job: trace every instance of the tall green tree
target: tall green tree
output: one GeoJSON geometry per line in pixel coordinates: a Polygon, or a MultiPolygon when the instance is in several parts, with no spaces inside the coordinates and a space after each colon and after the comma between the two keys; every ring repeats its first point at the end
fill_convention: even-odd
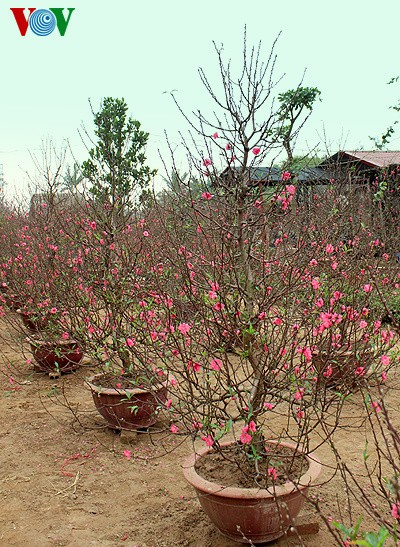
{"type": "Polygon", "coordinates": [[[144,202],[148,198],[150,182],[156,171],[151,169],[146,163],[145,149],[149,137],[149,133],[142,131],[140,122],[128,116],[128,106],[124,99],[108,97],[103,100],[99,112],[92,111],[94,116],[95,132],[97,139],[94,147],[89,150],[89,159],[82,164],[82,175],[91,184],[89,191],[97,203],[101,204],[107,212],[108,221],[114,224],[116,219],[124,216],[133,208],[144,202]]]}
{"type": "Polygon", "coordinates": [[[293,142],[294,138],[313,110],[314,104],[319,98],[321,93],[317,87],[299,87],[292,89],[278,95],[278,99],[280,106],[278,112],[278,116],[282,124],[278,131],[278,138],[282,143],[287,155],[287,168],[291,168],[293,161],[293,142]]]}

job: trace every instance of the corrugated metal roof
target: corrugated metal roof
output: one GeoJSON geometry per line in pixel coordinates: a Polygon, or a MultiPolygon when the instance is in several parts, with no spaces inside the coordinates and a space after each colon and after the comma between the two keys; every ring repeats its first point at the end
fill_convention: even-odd
{"type": "Polygon", "coordinates": [[[378,168],[383,168],[392,165],[400,165],[400,151],[370,151],[356,150],[354,151],[343,151],[339,152],[327,160],[322,163],[325,164],[330,161],[336,161],[339,159],[343,159],[343,155],[347,156],[348,161],[358,161],[370,166],[378,168]]]}
{"type": "MultiPolygon", "coordinates": [[[[282,169],[275,167],[261,167],[250,168],[248,174],[251,181],[255,184],[260,182],[267,183],[282,183],[282,169]]],[[[296,177],[297,181],[301,183],[315,182],[319,181],[324,182],[328,182],[334,177],[334,173],[330,169],[319,167],[305,167],[300,169],[296,177]]],[[[227,169],[221,174],[222,177],[229,173],[227,169]]],[[[231,170],[233,173],[239,171],[236,167],[231,170]]]]}

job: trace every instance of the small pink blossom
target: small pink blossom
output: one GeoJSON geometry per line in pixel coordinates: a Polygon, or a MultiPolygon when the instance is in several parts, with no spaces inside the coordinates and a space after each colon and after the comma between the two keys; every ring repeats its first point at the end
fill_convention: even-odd
{"type": "Polygon", "coordinates": [[[314,290],[320,289],[321,285],[319,278],[313,278],[311,282],[311,284],[314,290]]]}
{"type": "Polygon", "coordinates": [[[363,290],[367,293],[370,293],[373,289],[373,288],[370,284],[366,284],[363,286],[363,290]]]}
{"type": "Polygon", "coordinates": [[[232,147],[231,146],[228,142],[225,146],[225,150],[229,151],[229,149],[230,151],[232,147]]]}
{"type": "Polygon", "coordinates": [[[273,467],[269,468],[268,468],[267,472],[268,476],[272,478],[275,482],[277,479],[277,472],[275,468],[273,467]]]}
{"type": "Polygon", "coordinates": [[[276,325],[281,325],[282,323],[282,319],[278,317],[277,317],[273,320],[273,324],[276,325]]]}
{"type": "Polygon", "coordinates": [[[378,402],[374,401],[371,404],[371,406],[377,413],[381,411],[381,408],[378,402]]]}
{"type": "Polygon", "coordinates": [[[281,177],[282,181],[287,181],[291,179],[291,173],[289,171],[285,171],[283,172],[281,177]]]}
{"type": "Polygon", "coordinates": [[[260,149],[259,147],[254,147],[252,150],[253,154],[257,156],[258,155],[259,155],[261,150],[260,149]]]}
{"type": "Polygon", "coordinates": [[[185,323],[181,323],[178,327],[178,329],[182,334],[186,334],[190,331],[191,327],[189,324],[185,323]]]}
{"type": "Polygon", "coordinates": [[[387,377],[387,375],[386,371],[382,371],[381,378],[382,376],[382,381],[386,381],[387,377]]]}
{"type": "Polygon", "coordinates": [[[126,458],[128,460],[132,459],[131,458],[131,451],[127,449],[125,450],[124,450],[123,454],[126,458]]]}
{"type": "Polygon", "coordinates": [[[334,249],[333,245],[331,244],[327,244],[325,250],[326,253],[329,254],[333,253],[334,249]]]}
{"type": "Polygon", "coordinates": [[[219,137],[218,132],[216,132],[211,136],[215,139],[217,139],[219,137]]]}
{"type": "Polygon", "coordinates": [[[303,418],[304,418],[305,412],[300,409],[298,409],[297,412],[297,417],[299,421],[303,418]]]}
{"type": "Polygon", "coordinates": [[[364,320],[360,321],[360,325],[359,323],[361,329],[363,329],[367,327],[368,325],[369,324],[365,321],[364,320]]]}
{"type": "Polygon", "coordinates": [[[194,372],[199,372],[201,369],[201,364],[190,359],[188,362],[188,369],[193,369],[194,372]]]}
{"type": "Polygon", "coordinates": [[[397,504],[393,504],[392,507],[391,512],[392,516],[396,519],[400,519],[400,502],[397,502],[397,504]]]}
{"type": "Polygon", "coordinates": [[[289,195],[289,196],[293,197],[296,191],[296,187],[293,185],[286,185],[286,191],[289,195]]]}
{"type": "Polygon", "coordinates": [[[143,233],[144,238],[145,237],[149,237],[149,232],[145,230],[143,233]]]}
{"type": "Polygon", "coordinates": [[[361,366],[358,366],[355,371],[355,375],[360,377],[364,376],[366,372],[365,367],[361,366]]]}
{"type": "Polygon", "coordinates": [[[168,399],[165,406],[166,406],[167,409],[170,409],[172,405],[172,399],[168,399]]]}
{"type": "Polygon", "coordinates": [[[300,388],[295,394],[294,398],[298,401],[302,400],[304,393],[304,388],[300,388]]]}
{"type": "Polygon", "coordinates": [[[248,430],[254,433],[255,431],[256,433],[256,425],[254,421],[252,420],[251,420],[248,425],[248,430]]]}
{"type": "Polygon", "coordinates": [[[202,198],[207,200],[211,200],[213,196],[212,195],[210,192],[203,192],[201,195],[202,198]]]}
{"type": "Polygon", "coordinates": [[[382,355],[380,359],[381,363],[385,366],[389,365],[390,361],[390,357],[387,355],[382,355]]]}
{"type": "Polygon", "coordinates": [[[221,360],[217,358],[215,358],[211,360],[210,364],[210,368],[216,371],[218,371],[222,368],[223,364],[221,360]]]}
{"type": "Polygon", "coordinates": [[[50,313],[52,314],[56,314],[58,310],[56,309],[58,308],[54,307],[50,309],[50,313]]]}
{"type": "Polygon", "coordinates": [[[210,166],[212,163],[210,159],[209,158],[205,158],[203,161],[203,165],[206,167],[210,166]]]}
{"type": "Polygon", "coordinates": [[[127,338],[126,341],[126,345],[129,347],[133,347],[135,344],[134,340],[131,338],[127,338]]]}
{"type": "Polygon", "coordinates": [[[275,406],[271,403],[269,403],[265,402],[264,405],[264,407],[268,410],[272,410],[274,407],[275,406]]]}
{"type": "Polygon", "coordinates": [[[212,436],[210,435],[206,435],[208,436],[202,436],[202,438],[201,438],[205,443],[207,447],[209,447],[213,446],[214,442],[214,440],[212,436]]]}
{"type": "Polygon", "coordinates": [[[69,333],[67,332],[63,332],[61,336],[63,340],[68,340],[69,338],[69,333]]]}
{"type": "Polygon", "coordinates": [[[170,431],[175,434],[178,432],[178,427],[176,425],[172,424],[170,428],[170,431]]]}
{"type": "Polygon", "coordinates": [[[240,440],[242,444],[249,444],[252,440],[252,436],[246,431],[248,430],[244,431],[242,429],[241,437],[240,435],[240,440]]]}

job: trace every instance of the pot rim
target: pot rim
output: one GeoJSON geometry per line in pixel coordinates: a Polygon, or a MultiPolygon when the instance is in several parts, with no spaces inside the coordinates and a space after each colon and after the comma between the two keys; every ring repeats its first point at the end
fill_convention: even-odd
{"type": "MultiPolygon", "coordinates": [[[[92,382],[97,379],[105,376],[105,373],[98,373],[93,375],[85,380],[85,384],[89,387],[92,392],[99,394],[110,395],[128,393],[133,395],[143,393],[149,393],[152,391],[150,389],[136,388],[115,388],[98,386],[92,382]]],[[[168,386],[171,376],[170,374],[165,381],[159,383],[158,390],[168,386]]]]}
{"type": "MultiPolygon", "coordinates": [[[[308,462],[309,468],[306,473],[302,475],[297,483],[289,482],[282,485],[273,486],[266,489],[258,488],[227,487],[207,480],[200,476],[195,469],[195,464],[197,460],[206,454],[212,451],[212,447],[203,447],[198,449],[184,460],[182,467],[185,478],[191,485],[207,494],[223,497],[253,499],[263,499],[288,495],[296,491],[305,489],[318,478],[322,468],[321,462],[313,452],[306,454],[300,447],[288,442],[276,440],[266,440],[266,444],[275,444],[290,448],[304,455],[308,462]]],[[[230,441],[228,442],[220,443],[220,446],[229,446],[237,441],[230,441]]]]}
{"type": "Polygon", "coordinates": [[[67,346],[71,344],[77,344],[79,349],[79,344],[76,340],[72,339],[66,339],[68,340],[60,339],[55,341],[51,341],[45,340],[44,339],[32,336],[27,336],[26,339],[30,344],[36,347],[43,347],[41,346],[51,347],[58,346],[56,347],[63,346],[67,346]]]}
{"type": "MultiPolygon", "coordinates": [[[[347,349],[343,349],[339,348],[336,352],[332,352],[332,355],[341,356],[351,357],[359,355],[363,356],[364,355],[373,356],[374,352],[374,349],[366,345],[361,352],[347,349]]],[[[331,354],[330,350],[318,349],[314,349],[312,352],[312,356],[326,356],[331,354]]]]}

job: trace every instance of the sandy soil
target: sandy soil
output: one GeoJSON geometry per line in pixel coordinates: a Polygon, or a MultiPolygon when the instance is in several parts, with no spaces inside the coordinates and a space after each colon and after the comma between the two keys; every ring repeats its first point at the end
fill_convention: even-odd
{"type": "MultiPolygon", "coordinates": [[[[168,432],[168,425],[157,424],[150,434],[140,434],[136,438],[122,437],[105,427],[103,419],[96,412],[84,380],[94,369],[88,365],[55,381],[44,374],[36,373],[17,348],[12,348],[4,337],[1,342],[2,360],[0,382],[0,546],[36,547],[59,546],[83,547],[92,545],[107,546],[168,547],[179,546],[214,547],[232,547],[236,544],[220,535],[203,513],[194,493],[184,479],[180,469],[183,458],[193,450],[189,442],[168,432]],[[163,457],[164,447],[176,449],[163,457]],[[124,453],[127,449],[132,453],[129,461],[124,453]]],[[[338,476],[330,482],[314,489],[313,494],[318,497],[327,516],[338,514],[338,507],[344,503],[344,491],[338,476]]],[[[337,442],[347,449],[346,457],[358,467],[365,444],[365,433],[356,430],[342,433],[337,442]]],[[[310,547],[328,547],[335,543],[321,522],[319,534],[304,536],[304,544],[310,547]]],[[[302,522],[318,522],[311,506],[303,510],[302,522]]],[[[272,545],[299,545],[297,538],[283,538],[272,545]]],[[[326,447],[318,452],[324,462],[331,463],[330,451],[326,447]]],[[[350,422],[357,411],[357,405],[348,407],[350,422]]],[[[323,478],[329,477],[330,471],[325,469],[323,478]]]]}

